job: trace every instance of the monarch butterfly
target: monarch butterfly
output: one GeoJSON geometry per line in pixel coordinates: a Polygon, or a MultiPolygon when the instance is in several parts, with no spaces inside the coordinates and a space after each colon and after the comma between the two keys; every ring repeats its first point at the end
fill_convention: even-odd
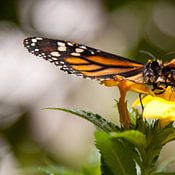
{"type": "Polygon", "coordinates": [[[24,39],[24,45],[31,53],[44,58],[57,66],[61,67],[60,69],[69,73],[86,78],[95,79],[100,81],[107,80],[114,80],[117,75],[121,76],[127,79],[136,83],[142,83],[152,85],[154,89],[159,89],[160,85],[169,86],[175,87],[175,59],[169,62],[163,63],[159,60],[150,60],[145,64],[140,63],[136,61],[130,60],[126,58],[109,53],[96,49],[83,45],[75,43],[69,41],[57,40],[50,39],[37,37],[32,37],[24,39]]]}

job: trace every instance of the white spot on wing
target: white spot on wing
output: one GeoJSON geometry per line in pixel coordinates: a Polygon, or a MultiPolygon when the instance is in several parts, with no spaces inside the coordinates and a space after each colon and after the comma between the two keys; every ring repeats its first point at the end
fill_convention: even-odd
{"type": "Polygon", "coordinates": [[[82,45],[78,47],[81,47],[79,48],[87,49],[87,47],[82,45]]]}
{"type": "Polygon", "coordinates": [[[62,56],[58,53],[60,52],[54,51],[50,53],[51,55],[57,57],[62,56]]]}
{"type": "Polygon", "coordinates": [[[35,46],[36,44],[35,43],[31,43],[31,46],[35,46]]]}
{"type": "Polygon", "coordinates": [[[37,37],[36,39],[38,40],[42,40],[44,38],[37,37]]]}
{"type": "Polygon", "coordinates": [[[91,54],[94,54],[94,51],[90,50],[91,54]]]}
{"type": "Polygon", "coordinates": [[[65,43],[63,42],[58,41],[57,44],[59,46],[65,46],[65,43]]]}
{"type": "Polygon", "coordinates": [[[66,51],[66,47],[65,46],[61,46],[57,48],[59,49],[57,50],[62,51],[66,51]]]}
{"type": "Polygon", "coordinates": [[[53,61],[52,58],[49,58],[48,61],[51,61],[49,62],[53,61]]]}
{"type": "Polygon", "coordinates": [[[33,43],[37,42],[37,39],[32,39],[32,42],[35,42],[33,43]]]}
{"type": "Polygon", "coordinates": [[[73,43],[69,42],[67,42],[67,45],[72,46],[73,46],[73,43]]]}
{"type": "Polygon", "coordinates": [[[59,65],[59,62],[57,61],[54,62],[55,65],[59,65]]]}
{"type": "Polygon", "coordinates": [[[72,56],[80,56],[80,53],[72,52],[74,53],[71,53],[72,56]]]}
{"type": "Polygon", "coordinates": [[[52,57],[52,60],[57,61],[59,59],[56,57],[52,57]]]}
{"type": "Polygon", "coordinates": [[[84,49],[78,48],[76,48],[75,51],[79,53],[84,52],[84,49]]]}

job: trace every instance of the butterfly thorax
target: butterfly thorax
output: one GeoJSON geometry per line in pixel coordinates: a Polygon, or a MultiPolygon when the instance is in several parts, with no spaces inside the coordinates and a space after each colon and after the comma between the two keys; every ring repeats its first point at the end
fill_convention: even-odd
{"type": "Polygon", "coordinates": [[[175,69],[174,65],[173,67],[162,64],[162,61],[158,60],[154,60],[152,61],[148,61],[148,62],[145,66],[143,73],[144,83],[146,83],[152,85],[153,85],[154,89],[161,89],[159,88],[163,85],[164,87],[171,86],[174,88],[175,86],[175,69]]]}

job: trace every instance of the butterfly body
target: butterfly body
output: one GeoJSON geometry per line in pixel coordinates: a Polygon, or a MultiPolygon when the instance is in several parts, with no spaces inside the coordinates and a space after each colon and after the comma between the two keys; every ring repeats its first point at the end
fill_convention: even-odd
{"type": "Polygon", "coordinates": [[[151,83],[149,84],[153,83],[156,83],[158,79],[161,75],[162,70],[162,66],[159,61],[160,60],[155,60],[157,61],[150,61],[146,64],[144,69],[143,72],[144,82],[147,83],[151,83]]]}
{"type": "Polygon", "coordinates": [[[57,66],[60,66],[62,70],[74,75],[80,76],[85,78],[96,79],[100,81],[107,80],[114,80],[116,75],[127,79],[136,83],[141,83],[150,84],[157,88],[161,84],[166,86],[170,84],[171,85],[175,85],[175,65],[173,60],[169,63],[163,63],[159,60],[149,61],[145,65],[136,61],[131,60],[120,56],[109,53],[96,49],[83,45],[74,43],[69,41],[57,40],[35,37],[31,37],[24,40],[24,45],[28,50],[28,51],[49,61],[57,66]]]}

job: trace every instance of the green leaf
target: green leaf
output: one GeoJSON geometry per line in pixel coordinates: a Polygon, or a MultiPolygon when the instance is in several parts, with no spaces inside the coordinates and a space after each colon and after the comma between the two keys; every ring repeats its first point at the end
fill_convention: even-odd
{"type": "Polygon", "coordinates": [[[162,147],[166,144],[169,139],[167,139],[171,133],[173,133],[174,128],[170,125],[164,128],[161,128],[159,124],[159,120],[155,120],[157,121],[152,121],[148,123],[147,124],[145,120],[145,129],[146,139],[147,145],[146,143],[146,148],[142,149],[139,149],[143,162],[141,168],[142,172],[145,172],[153,174],[153,172],[157,169],[158,172],[162,172],[158,169],[156,168],[156,164],[155,164],[159,157],[162,147]]]}
{"type": "Polygon", "coordinates": [[[87,120],[91,122],[95,125],[97,126],[104,131],[108,133],[114,131],[118,131],[120,130],[119,127],[118,127],[113,123],[109,121],[108,121],[102,117],[100,115],[89,112],[82,110],[74,109],[58,108],[47,108],[45,109],[58,110],[70,113],[78,116],[87,120]]]}
{"type": "Polygon", "coordinates": [[[114,175],[111,171],[110,169],[106,164],[103,157],[101,155],[101,167],[102,175],[114,175]]]}
{"type": "MultiPolygon", "coordinates": [[[[115,139],[112,139],[109,134],[102,132],[97,132],[96,135],[96,145],[97,147],[100,151],[104,160],[104,161],[108,168],[109,167],[111,172],[115,175],[136,175],[135,161],[133,159],[132,155],[132,151],[126,147],[126,145],[119,141],[115,139]]],[[[107,175],[106,173],[105,175],[107,175]]],[[[103,172],[103,169],[102,170],[103,172]]]]}
{"type": "Polygon", "coordinates": [[[142,133],[138,131],[134,130],[126,130],[128,131],[118,132],[113,132],[110,134],[112,138],[123,138],[127,140],[136,146],[146,146],[146,136],[142,133]]]}
{"type": "Polygon", "coordinates": [[[175,140],[175,130],[173,124],[174,123],[170,123],[170,124],[163,128],[161,128],[158,126],[154,128],[153,128],[156,136],[156,140],[157,138],[158,140],[159,145],[161,143],[162,146],[169,142],[173,140],[175,140]]]}
{"type": "Polygon", "coordinates": [[[142,118],[142,116],[137,109],[133,108],[132,108],[128,111],[129,113],[131,122],[131,126],[134,130],[135,129],[137,122],[138,119],[141,118],[142,118]]]}
{"type": "Polygon", "coordinates": [[[166,137],[162,142],[162,145],[164,145],[169,142],[175,140],[175,130],[173,126],[172,128],[165,129],[168,130],[169,129],[169,131],[166,137]]]}

